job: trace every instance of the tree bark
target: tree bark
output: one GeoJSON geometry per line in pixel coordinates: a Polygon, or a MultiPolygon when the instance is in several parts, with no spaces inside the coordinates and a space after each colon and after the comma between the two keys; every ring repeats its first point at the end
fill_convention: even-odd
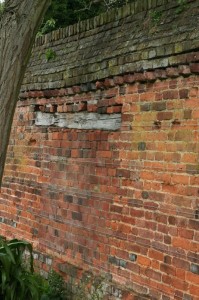
{"type": "Polygon", "coordinates": [[[2,16],[0,16],[0,92],[0,185],[1,185],[7,150],[13,117],[21,85],[27,64],[38,28],[42,20],[42,18],[51,1],[49,0],[5,0],[5,9],[2,16]]]}

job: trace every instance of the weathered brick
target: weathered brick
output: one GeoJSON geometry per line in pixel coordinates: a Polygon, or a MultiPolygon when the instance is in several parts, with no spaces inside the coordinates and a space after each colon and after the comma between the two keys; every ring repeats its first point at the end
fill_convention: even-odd
{"type": "Polygon", "coordinates": [[[169,77],[174,78],[179,76],[179,72],[178,68],[167,68],[166,71],[166,75],[169,77]]]}
{"type": "Polygon", "coordinates": [[[180,268],[188,271],[190,267],[190,264],[186,261],[182,259],[174,257],[172,261],[172,265],[178,268],[180,268]]]}
{"type": "Polygon", "coordinates": [[[162,274],[153,270],[152,271],[149,267],[148,269],[146,269],[145,273],[147,277],[148,277],[157,281],[161,281],[162,274]]]}
{"type": "Polygon", "coordinates": [[[192,63],[191,62],[190,67],[191,72],[195,73],[199,73],[199,63],[192,63]]]}
{"type": "Polygon", "coordinates": [[[151,104],[149,103],[145,103],[147,104],[143,104],[140,106],[140,110],[143,111],[150,111],[151,109],[151,104]]]}
{"type": "Polygon", "coordinates": [[[82,213],[76,212],[72,212],[72,219],[80,221],[82,221],[82,213]]]}
{"type": "Polygon", "coordinates": [[[192,115],[192,110],[185,110],[184,113],[184,119],[191,119],[192,115]]]}
{"type": "Polygon", "coordinates": [[[71,203],[73,202],[73,196],[69,195],[64,195],[64,201],[71,203]]]}
{"type": "Polygon", "coordinates": [[[169,91],[164,91],[163,94],[163,99],[167,100],[170,99],[178,99],[179,96],[178,91],[174,90],[167,90],[169,91]]]}
{"type": "Polygon", "coordinates": [[[136,261],[137,259],[137,255],[133,253],[130,253],[129,255],[129,259],[132,261],[136,261]]]}
{"type": "Polygon", "coordinates": [[[161,111],[165,110],[166,108],[166,102],[153,102],[152,105],[152,110],[161,111]]]}
{"type": "Polygon", "coordinates": [[[178,91],[180,92],[179,93],[180,99],[187,99],[189,95],[189,89],[182,89],[178,91]]]}
{"type": "Polygon", "coordinates": [[[168,274],[175,276],[175,272],[176,272],[174,267],[172,266],[167,265],[169,264],[161,264],[160,266],[160,270],[165,273],[168,274]]]}
{"type": "Polygon", "coordinates": [[[171,120],[173,117],[173,113],[171,112],[159,112],[157,115],[157,120],[161,120],[159,121],[166,120],[171,120]]]}
{"type": "Polygon", "coordinates": [[[145,151],[146,149],[146,143],[144,142],[139,142],[138,145],[138,150],[141,151],[145,151]]]}

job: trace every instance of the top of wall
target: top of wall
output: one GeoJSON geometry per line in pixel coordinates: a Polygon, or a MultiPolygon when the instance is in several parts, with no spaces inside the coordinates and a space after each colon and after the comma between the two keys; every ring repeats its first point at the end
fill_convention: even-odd
{"type": "Polygon", "coordinates": [[[118,9],[114,9],[92,19],[80,22],[66,28],[60,29],[41,37],[36,40],[31,59],[26,72],[21,91],[41,90],[65,87],[74,85],[78,85],[126,73],[143,72],[143,71],[189,63],[193,61],[199,60],[199,56],[193,54],[199,50],[199,30],[198,26],[199,12],[199,0],[187,0],[186,6],[179,6],[176,0],[135,0],[134,2],[118,9]]]}

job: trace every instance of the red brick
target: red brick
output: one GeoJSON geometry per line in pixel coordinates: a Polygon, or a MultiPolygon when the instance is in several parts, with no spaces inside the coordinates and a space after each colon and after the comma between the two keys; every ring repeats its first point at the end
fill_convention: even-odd
{"type": "Polygon", "coordinates": [[[174,78],[179,76],[179,72],[178,68],[172,68],[174,67],[170,68],[167,68],[166,71],[166,75],[169,77],[174,78]]]}
{"type": "Polygon", "coordinates": [[[164,259],[164,254],[163,253],[156,250],[150,249],[149,250],[149,257],[156,260],[163,261],[164,259]]]}
{"type": "Polygon", "coordinates": [[[115,84],[118,85],[116,84],[121,85],[124,83],[124,79],[123,76],[115,76],[113,79],[115,84]]]}
{"type": "MultiPolygon", "coordinates": [[[[198,297],[199,292],[199,288],[197,284],[197,286],[195,285],[190,285],[189,290],[190,294],[193,295],[194,295],[198,297]]],[[[196,297],[195,299],[197,299],[196,297]]]]}
{"type": "Polygon", "coordinates": [[[178,67],[179,73],[179,74],[186,75],[192,74],[191,73],[191,71],[189,66],[185,65],[181,65],[178,67]]]}
{"type": "Polygon", "coordinates": [[[191,239],[192,240],[194,235],[194,231],[192,230],[190,230],[182,228],[183,229],[179,228],[178,232],[179,230],[179,236],[187,239],[191,239]]]}
{"type": "Polygon", "coordinates": [[[107,107],[107,113],[111,114],[114,113],[121,113],[122,107],[123,106],[109,106],[111,107],[107,107]]]}
{"type": "Polygon", "coordinates": [[[199,286],[199,278],[198,274],[194,274],[189,272],[187,272],[186,276],[186,280],[190,282],[191,283],[195,284],[199,286]]]}
{"type": "Polygon", "coordinates": [[[146,257],[142,256],[139,255],[137,259],[137,263],[144,266],[150,266],[151,264],[151,260],[146,257]]]}
{"type": "Polygon", "coordinates": [[[173,266],[175,266],[175,267],[183,269],[188,271],[190,267],[190,263],[185,260],[178,258],[174,257],[172,261],[173,266]]]}
{"type": "Polygon", "coordinates": [[[190,250],[190,242],[183,238],[178,237],[174,237],[172,243],[174,247],[176,247],[181,248],[186,250],[190,250]]]}
{"type": "Polygon", "coordinates": [[[157,115],[157,120],[161,120],[159,121],[166,120],[171,120],[173,117],[173,113],[171,112],[159,112],[157,115]]]}
{"type": "Polygon", "coordinates": [[[167,100],[168,99],[178,99],[179,96],[178,91],[172,90],[167,90],[169,91],[164,91],[163,94],[163,99],[167,100]]]}
{"type": "Polygon", "coordinates": [[[152,270],[149,268],[145,270],[145,272],[146,276],[159,282],[161,282],[162,274],[153,270],[152,270]]]}
{"type": "Polygon", "coordinates": [[[128,74],[124,75],[123,79],[124,77],[124,82],[128,83],[132,83],[135,82],[135,76],[131,74],[128,74]]]}
{"type": "Polygon", "coordinates": [[[191,62],[190,67],[191,72],[195,73],[199,73],[199,63],[192,63],[191,62]]]}
{"type": "Polygon", "coordinates": [[[173,275],[171,276],[175,276],[176,272],[174,267],[167,264],[163,264],[163,262],[160,266],[160,270],[165,273],[168,274],[173,275]]]}
{"type": "Polygon", "coordinates": [[[172,286],[176,288],[177,289],[184,291],[187,291],[188,287],[188,283],[183,280],[181,280],[177,278],[173,278],[172,282],[172,286]]]}

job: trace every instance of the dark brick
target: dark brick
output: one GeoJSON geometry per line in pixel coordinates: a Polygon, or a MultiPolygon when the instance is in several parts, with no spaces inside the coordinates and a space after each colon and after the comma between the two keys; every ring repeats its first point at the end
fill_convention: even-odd
{"type": "Polygon", "coordinates": [[[199,230],[199,220],[191,220],[193,219],[189,220],[189,225],[192,229],[197,230],[199,230]]]}
{"type": "Polygon", "coordinates": [[[65,151],[65,157],[68,157],[66,158],[71,157],[71,150],[67,149],[65,151]]]}
{"type": "Polygon", "coordinates": [[[184,293],[183,300],[193,300],[193,297],[191,295],[185,294],[184,293]]]}
{"type": "Polygon", "coordinates": [[[143,191],[142,194],[142,198],[144,199],[148,199],[149,197],[149,193],[147,191],[143,191]]]}
{"type": "Polygon", "coordinates": [[[133,253],[130,253],[129,255],[129,259],[134,262],[137,260],[137,255],[133,253]]]}
{"type": "Polygon", "coordinates": [[[122,213],[123,207],[116,205],[111,205],[111,209],[109,209],[113,212],[120,213],[122,213]]]}
{"type": "Polygon", "coordinates": [[[97,109],[97,113],[102,114],[106,114],[107,112],[107,107],[100,107],[98,108],[97,109]]]}
{"type": "Polygon", "coordinates": [[[73,201],[73,196],[71,195],[64,195],[64,201],[67,202],[72,203],[73,201]]]}
{"type": "Polygon", "coordinates": [[[191,119],[192,117],[192,110],[188,109],[189,110],[185,110],[184,113],[184,119],[191,119]]]}
{"type": "Polygon", "coordinates": [[[139,142],[138,145],[138,150],[141,151],[145,151],[146,149],[146,143],[144,142],[139,142]]]}
{"type": "Polygon", "coordinates": [[[32,230],[32,234],[36,236],[37,234],[38,236],[38,229],[34,228],[32,230]]]}
{"type": "Polygon", "coordinates": [[[54,199],[53,200],[58,198],[58,197],[57,193],[56,193],[52,191],[50,191],[49,194],[50,199],[54,199]]]}
{"type": "Polygon", "coordinates": [[[164,243],[167,244],[171,244],[171,237],[167,235],[165,235],[164,238],[164,243]]]}
{"type": "Polygon", "coordinates": [[[60,263],[59,265],[58,263],[58,267],[60,271],[72,277],[73,278],[77,278],[78,270],[76,267],[67,263],[68,264],[64,264],[60,263]]]}
{"type": "Polygon", "coordinates": [[[166,255],[164,258],[164,262],[165,264],[169,264],[170,265],[172,261],[172,260],[171,256],[166,255]]]}
{"type": "Polygon", "coordinates": [[[114,256],[109,256],[108,261],[109,259],[109,263],[116,265],[119,265],[119,259],[118,259],[114,256]]]}
{"type": "Polygon", "coordinates": [[[187,255],[187,257],[190,262],[197,263],[199,260],[199,254],[194,252],[189,251],[187,255]]]}
{"type": "Polygon", "coordinates": [[[163,99],[167,100],[168,99],[178,99],[179,95],[178,96],[178,91],[174,90],[167,90],[169,91],[164,91],[163,94],[163,99]]]}
{"type": "Polygon", "coordinates": [[[127,262],[125,260],[121,259],[119,261],[119,266],[123,268],[126,268],[127,264],[127,262]]]}
{"type": "Polygon", "coordinates": [[[116,258],[115,256],[109,256],[109,263],[113,264],[120,267],[126,268],[127,262],[125,260],[116,258]]]}
{"type": "Polygon", "coordinates": [[[189,90],[187,89],[183,89],[179,90],[179,93],[180,99],[187,99],[189,94],[189,90]]]}
{"type": "Polygon", "coordinates": [[[191,264],[190,269],[191,272],[195,274],[199,275],[199,265],[195,264],[191,264]]]}
{"type": "Polygon", "coordinates": [[[55,229],[54,232],[55,236],[57,236],[58,238],[59,234],[59,233],[57,229],[55,229]]]}
{"type": "Polygon", "coordinates": [[[162,111],[166,109],[166,102],[154,102],[152,105],[152,110],[158,111],[162,111]]]}
{"type": "Polygon", "coordinates": [[[82,198],[78,198],[78,203],[79,205],[83,205],[84,201],[82,198]]]}
{"type": "Polygon", "coordinates": [[[117,169],[116,174],[116,176],[121,177],[129,178],[130,176],[130,171],[125,169],[117,169]]]}
{"type": "Polygon", "coordinates": [[[82,213],[76,212],[72,212],[72,219],[75,220],[82,221],[82,213]]]}
{"type": "Polygon", "coordinates": [[[195,165],[189,164],[187,164],[186,167],[186,172],[193,175],[195,174],[199,174],[199,166],[194,164],[195,165]]]}
{"type": "Polygon", "coordinates": [[[162,298],[162,300],[170,300],[171,298],[167,296],[163,295],[162,298]]]}
{"type": "Polygon", "coordinates": [[[150,111],[151,109],[151,104],[149,103],[148,103],[141,105],[140,108],[141,111],[150,111]]]}
{"type": "Polygon", "coordinates": [[[191,72],[195,73],[199,73],[199,63],[192,63],[191,62],[190,67],[191,72]]]}
{"type": "Polygon", "coordinates": [[[199,210],[196,210],[195,213],[195,219],[199,219],[199,210]]]}
{"type": "Polygon", "coordinates": [[[138,87],[138,92],[140,93],[144,93],[146,90],[146,84],[139,84],[138,87]]]}

